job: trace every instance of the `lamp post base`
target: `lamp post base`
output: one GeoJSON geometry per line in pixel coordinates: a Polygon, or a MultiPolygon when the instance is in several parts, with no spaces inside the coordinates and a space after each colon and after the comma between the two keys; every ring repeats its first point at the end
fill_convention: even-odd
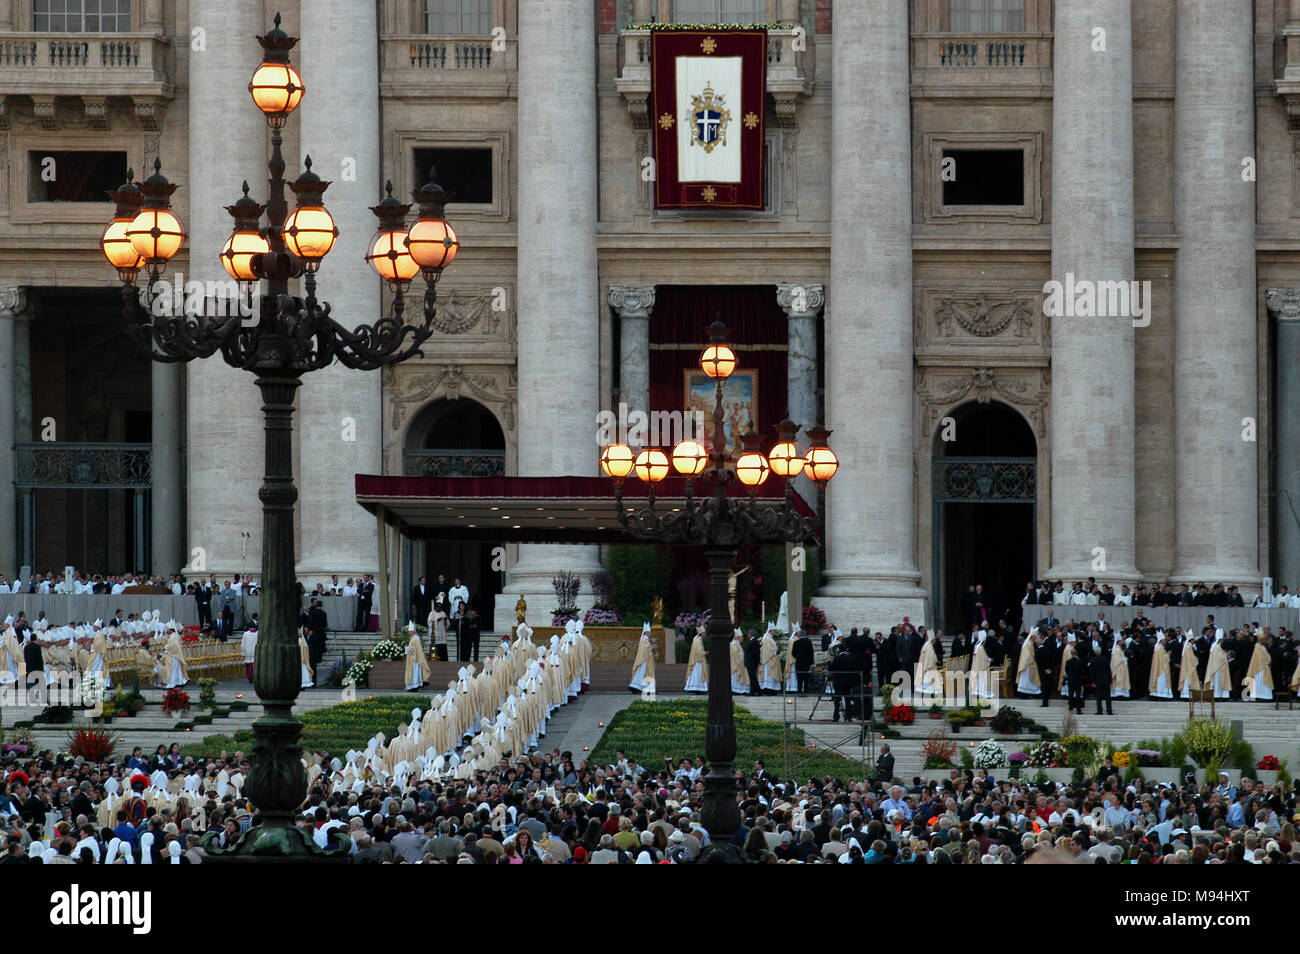
{"type": "Polygon", "coordinates": [[[338,829],[330,832],[333,850],[325,851],[302,828],[261,825],[245,832],[234,845],[223,849],[210,846],[216,837],[215,831],[204,837],[204,847],[207,854],[206,861],[222,864],[233,863],[289,863],[314,862],[340,864],[348,862],[349,852],[347,844],[349,838],[338,829]]]}
{"type": "Polygon", "coordinates": [[[747,864],[752,863],[737,846],[727,843],[713,843],[703,849],[697,862],[699,864],[747,864]]]}

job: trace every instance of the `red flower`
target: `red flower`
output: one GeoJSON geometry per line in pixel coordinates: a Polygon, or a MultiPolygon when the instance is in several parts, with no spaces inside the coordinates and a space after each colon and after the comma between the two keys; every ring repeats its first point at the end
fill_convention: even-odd
{"type": "Polygon", "coordinates": [[[1256,768],[1260,770],[1269,771],[1276,771],[1280,770],[1280,760],[1274,755],[1266,755],[1257,763],[1256,768]]]}
{"type": "Polygon", "coordinates": [[[910,725],[914,723],[915,714],[912,707],[904,704],[894,704],[885,713],[884,717],[886,724],[895,724],[910,725]]]}

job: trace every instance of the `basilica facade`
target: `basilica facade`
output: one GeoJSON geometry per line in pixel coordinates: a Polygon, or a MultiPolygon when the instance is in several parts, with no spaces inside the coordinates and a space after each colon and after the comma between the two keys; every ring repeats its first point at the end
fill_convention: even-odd
{"type": "MultiPolygon", "coordinates": [[[[386,181],[403,201],[432,175],[456,196],[446,209],[463,249],[439,282],[439,311],[423,356],[381,372],[323,371],[307,376],[297,408],[298,572],[304,581],[377,569],[375,520],[355,504],[354,475],[596,475],[602,413],[689,408],[694,360],[717,313],[731,327],[746,387],[737,423],[770,437],[781,418],[829,427],[842,467],[826,495],[827,545],[817,604],[842,626],[951,618],[968,586],[980,581],[1010,601],[1028,578],[1223,582],[1256,593],[1264,576],[1300,584],[1300,415],[1300,243],[1296,233],[1300,130],[1300,3],[1205,0],[288,0],[0,0],[0,377],[0,445],[0,568],[257,572],[261,552],[262,404],[251,377],[213,359],[164,366],[132,351],[122,332],[121,286],[97,244],[128,166],[142,179],[159,160],[188,234],[168,281],[224,281],[219,258],[243,180],[261,197],[269,133],[246,88],[277,11],[307,92],[283,133],[291,178],[310,154],[341,236],[319,271],[320,293],[344,326],[366,323],[391,308],[391,295],[363,260],[386,181]],[[656,200],[651,27],[663,24],[760,24],[767,30],[761,209],[664,208],[656,200]]],[[[446,572],[503,609],[530,593],[529,617],[548,623],[551,575],[599,569],[600,549],[503,543],[406,545],[407,578],[446,572]]]]}

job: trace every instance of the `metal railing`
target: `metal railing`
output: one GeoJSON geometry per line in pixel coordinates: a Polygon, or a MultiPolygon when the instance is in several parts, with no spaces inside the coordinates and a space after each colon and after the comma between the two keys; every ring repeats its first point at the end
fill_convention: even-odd
{"type": "Polygon", "coordinates": [[[152,486],[151,444],[41,442],[15,445],[16,455],[14,485],[20,488],[44,489],[61,488],[128,489],[146,489],[152,486]]]}
{"type": "Polygon", "coordinates": [[[488,449],[463,450],[459,449],[437,448],[427,449],[407,450],[403,452],[403,476],[467,477],[496,477],[505,475],[505,451],[488,449]]]}
{"type": "Polygon", "coordinates": [[[957,457],[935,458],[932,487],[934,502],[1024,502],[1033,503],[1036,499],[1036,459],[1030,458],[957,457]]]}

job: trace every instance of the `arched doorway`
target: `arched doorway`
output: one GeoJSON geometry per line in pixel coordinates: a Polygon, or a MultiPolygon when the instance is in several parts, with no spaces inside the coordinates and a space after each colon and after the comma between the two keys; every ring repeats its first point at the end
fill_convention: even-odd
{"type": "Polygon", "coordinates": [[[971,613],[969,594],[974,585],[982,584],[992,623],[1004,614],[1013,626],[1017,624],[1024,585],[1036,573],[1037,443],[1030,426],[1020,414],[1006,404],[991,402],[962,404],[941,421],[934,440],[932,487],[935,618],[948,631],[969,626],[971,613]]]}
{"type": "MultiPolygon", "coordinates": [[[[490,477],[505,475],[505,437],[499,422],[488,408],[468,398],[442,398],[424,407],[413,419],[407,431],[403,452],[403,472],[405,476],[490,477]]],[[[484,632],[493,629],[494,596],[502,590],[504,560],[494,561],[493,551],[507,541],[496,544],[446,539],[433,539],[413,545],[403,565],[410,567],[409,578],[401,584],[408,595],[421,574],[436,591],[440,573],[450,587],[458,577],[470,591],[470,601],[479,612],[484,632]]]]}

